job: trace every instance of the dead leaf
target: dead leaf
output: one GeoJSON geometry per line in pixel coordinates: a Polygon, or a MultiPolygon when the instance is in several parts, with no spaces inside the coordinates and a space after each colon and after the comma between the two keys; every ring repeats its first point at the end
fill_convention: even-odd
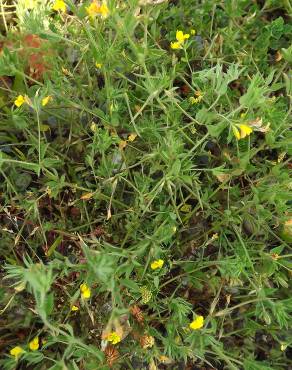
{"type": "Polygon", "coordinates": [[[172,362],[171,358],[168,357],[164,355],[161,355],[159,358],[160,362],[162,362],[164,364],[171,364],[172,362]]]}
{"type": "Polygon", "coordinates": [[[122,150],[127,146],[127,141],[123,140],[122,139],[119,143],[119,149],[122,150]]]}
{"type": "Polygon", "coordinates": [[[282,60],[283,56],[280,51],[277,51],[275,57],[275,61],[278,62],[282,60]]]}
{"type": "Polygon", "coordinates": [[[229,181],[231,177],[230,174],[224,173],[217,173],[216,176],[217,179],[222,183],[229,181]]]}
{"type": "Polygon", "coordinates": [[[156,365],[155,364],[154,360],[152,358],[149,365],[149,370],[157,370],[158,369],[156,365]]]}
{"type": "Polygon", "coordinates": [[[109,207],[107,211],[107,220],[109,220],[112,216],[111,212],[111,208],[109,207]]]}
{"type": "Polygon", "coordinates": [[[96,193],[91,192],[83,194],[80,198],[82,200],[87,200],[91,199],[94,195],[96,193]]]}

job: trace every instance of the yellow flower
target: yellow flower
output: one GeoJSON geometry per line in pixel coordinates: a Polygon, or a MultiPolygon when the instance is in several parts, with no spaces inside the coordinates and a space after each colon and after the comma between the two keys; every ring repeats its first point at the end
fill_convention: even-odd
{"type": "Polygon", "coordinates": [[[195,330],[201,329],[203,327],[204,323],[204,317],[202,316],[197,316],[195,320],[189,324],[190,329],[195,330]]]}
{"type": "Polygon", "coordinates": [[[95,64],[96,68],[101,69],[102,67],[102,63],[100,63],[96,62],[95,64]]]}
{"type": "Polygon", "coordinates": [[[75,305],[74,305],[71,307],[71,311],[78,311],[79,309],[79,307],[75,305]]]}
{"type": "Polygon", "coordinates": [[[239,140],[241,138],[239,130],[236,128],[238,127],[232,126],[233,133],[237,140],[239,140]]]}
{"type": "Polygon", "coordinates": [[[89,6],[90,7],[86,7],[86,10],[88,14],[91,18],[94,18],[99,12],[100,6],[96,3],[98,2],[93,1],[89,6]]]}
{"type": "Polygon", "coordinates": [[[240,131],[240,135],[241,139],[247,137],[245,136],[249,136],[252,133],[253,129],[249,126],[245,124],[241,124],[239,125],[240,131]]]}
{"type": "Polygon", "coordinates": [[[191,35],[195,35],[196,34],[196,30],[195,29],[191,29],[191,35]]]}
{"type": "Polygon", "coordinates": [[[66,12],[66,5],[64,1],[62,0],[56,0],[53,5],[52,8],[55,12],[56,11],[66,12]]]}
{"type": "Polygon", "coordinates": [[[40,338],[36,337],[29,343],[29,346],[30,350],[35,351],[39,349],[39,339],[40,338]]]}
{"type": "Polygon", "coordinates": [[[109,13],[109,10],[107,5],[106,2],[103,2],[101,6],[100,5],[100,9],[99,11],[102,17],[104,18],[108,17],[109,13]]]}
{"type": "Polygon", "coordinates": [[[89,299],[91,295],[91,291],[89,287],[88,287],[86,283],[84,283],[80,285],[80,289],[82,298],[85,299],[89,299]]]}
{"type": "Polygon", "coordinates": [[[154,270],[162,268],[164,264],[164,260],[160,259],[156,260],[151,263],[151,269],[154,270]]]}
{"type": "Polygon", "coordinates": [[[174,49],[180,49],[182,46],[185,40],[189,38],[191,36],[188,34],[184,34],[183,31],[179,30],[177,30],[176,33],[176,42],[171,42],[171,48],[174,49]]]}
{"type": "Polygon", "coordinates": [[[52,96],[46,96],[48,97],[44,97],[42,100],[42,106],[46,106],[52,99],[52,96]]]}
{"type": "Polygon", "coordinates": [[[176,39],[179,43],[183,43],[185,40],[186,39],[187,39],[191,36],[188,34],[184,34],[183,31],[177,30],[176,33],[176,39]]]}
{"type": "Polygon", "coordinates": [[[232,127],[233,133],[237,140],[239,140],[245,138],[245,137],[250,135],[253,131],[252,127],[249,126],[245,124],[239,124],[237,125],[232,127]]]}
{"type": "Polygon", "coordinates": [[[171,49],[180,49],[182,47],[181,43],[177,42],[171,42],[171,49]]]}
{"type": "Polygon", "coordinates": [[[16,346],[10,350],[10,354],[16,358],[17,359],[24,351],[20,346],[16,346]]]}
{"type": "Polygon", "coordinates": [[[109,333],[106,337],[106,340],[110,342],[114,345],[120,342],[121,341],[121,337],[115,332],[113,332],[109,333]]]}
{"type": "Polygon", "coordinates": [[[189,100],[191,104],[196,104],[200,102],[203,98],[204,97],[200,96],[196,98],[192,97],[190,97],[189,100]]]}
{"type": "Polygon", "coordinates": [[[26,101],[24,96],[23,95],[19,95],[14,102],[14,104],[18,107],[22,106],[25,102],[26,101]]]}
{"type": "Polygon", "coordinates": [[[135,133],[131,134],[128,136],[128,141],[131,142],[132,142],[136,139],[137,135],[138,134],[133,134],[135,133]]]}
{"type": "Polygon", "coordinates": [[[194,97],[190,97],[189,100],[191,104],[195,104],[200,102],[203,98],[203,94],[202,92],[198,90],[199,91],[195,91],[194,95],[196,96],[194,97]]]}
{"type": "Polygon", "coordinates": [[[104,0],[101,5],[95,0],[85,9],[90,17],[93,18],[98,15],[100,15],[104,18],[106,18],[109,14],[109,10],[106,2],[104,0]]]}

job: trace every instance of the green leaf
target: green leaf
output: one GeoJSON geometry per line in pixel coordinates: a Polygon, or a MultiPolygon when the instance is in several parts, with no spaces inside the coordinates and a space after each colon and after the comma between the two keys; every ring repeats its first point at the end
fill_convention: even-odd
{"type": "Polygon", "coordinates": [[[286,247],[283,245],[281,245],[277,247],[271,249],[270,252],[272,254],[276,254],[280,255],[284,249],[286,247]]]}
{"type": "Polygon", "coordinates": [[[171,170],[171,174],[175,176],[178,176],[180,172],[181,168],[181,163],[179,159],[176,159],[172,166],[171,170]]]}
{"type": "Polygon", "coordinates": [[[53,243],[48,250],[47,255],[49,257],[53,254],[56,249],[60,244],[62,241],[63,238],[60,234],[53,243]]]}
{"type": "Polygon", "coordinates": [[[135,281],[128,279],[124,279],[120,280],[120,283],[124,286],[130,289],[130,291],[134,292],[135,293],[139,293],[140,291],[140,289],[138,285],[135,281]]]}
{"type": "Polygon", "coordinates": [[[228,122],[224,121],[221,121],[220,123],[213,125],[207,125],[207,127],[209,134],[213,137],[218,138],[222,132],[223,132],[226,127],[228,127],[228,122]]]}
{"type": "Polygon", "coordinates": [[[153,282],[155,287],[156,287],[157,290],[159,287],[159,277],[158,276],[154,276],[153,282]]]}
{"type": "Polygon", "coordinates": [[[287,48],[282,48],[281,50],[283,57],[288,63],[292,63],[292,44],[287,48]]]}
{"type": "Polygon", "coordinates": [[[46,313],[46,316],[48,316],[52,314],[54,307],[54,295],[53,293],[49,293],[46,297],[45,302],[44,309],[46,313]]]}

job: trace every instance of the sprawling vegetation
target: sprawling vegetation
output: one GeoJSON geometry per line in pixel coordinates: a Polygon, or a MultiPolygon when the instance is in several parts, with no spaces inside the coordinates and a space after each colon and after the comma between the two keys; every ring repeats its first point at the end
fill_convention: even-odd
{"type": "Polygon", "coordinates": [[[1,276],[0,297],[1,369],[95,370],[100,369],[237,369],[252,370],[287,369],[292,366],[291,299],[289,295],[289,281],[291,277],[292,205],[291,155],[292,65],[292,5],[290,0],[97,0],[93,1],[53,0],[0,0],[0,174],[1,276]]]}

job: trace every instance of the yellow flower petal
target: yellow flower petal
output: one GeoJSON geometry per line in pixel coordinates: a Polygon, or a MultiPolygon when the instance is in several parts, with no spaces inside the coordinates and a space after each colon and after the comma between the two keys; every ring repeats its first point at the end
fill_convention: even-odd
{"type": "Polygon", "coordinates": [[[98,15],[102,16],[104,18],[108,17],[109,13],[109,9],[105,0],[104,2],[103,0],[102,4],[99,3],[95,0],[87,7],[86,8],[87,14],[92,18],[93,18],[98,15]]]}
{"type": "Polygon", "coordinates": [[[104,18],[108,17],[109,13],[109,9],[106,3],[104,1],[103,3],[100,7],[99,11],[102,17],[104,18]]]}
{"type": "Polygon", "coordinates": [[[197,316],[194,321],[189,324],[190,329],[195,330],[197,330],[203,327],[204,323],[204,317],[202,316],[197,316]]]}
{"type": "Polygon", "coordinates": [[[102,67],[102,63],[100,63],[96,62],[95,64],[96,68],[101,69],[102,67]]]}
{"type": "Polygon", "coordinates": [[[78,311],[79,309],[79,307],[75,305],[74,305],[71,307],[71,311],[78,311]]]}
{"type": "Polygon", "coordinates": [[[196,97],[190,97],[189,100],[192,105],[195,104],[199,103],[203,98],[202,96],[197,96],[199,97],[194,98],[196,97]]]}
{"type": "Polygon", "coordinates": [[[39,339],[40,338],[36,337],[29,343],[29,346],[30,350],[35,351],[39,349],[39,339]]]}
{"type": "Polygon", "coordinates": [[[115,345],[116,344],[120,342],[121,341],[121,337],[115,332],[113,332],[109,333],[106,337],[106,340],[110,342],[115,345]]]}
{"type": "Polygon", "coordinates": [[[195,35],[196,34],[196,30],[195,29],[191,29],[191,35],[195,35]]]}
{"type": "Polygon", "coordinates": [[[183,43],[184,41],[184,36],[183,31],[177,30],[176,33],[176,38],[179,43],[183,43]]]}
{"type": "Polygon", "coordinates": [[[237,140],[239,140],[241,137],[239,130],[236,128],[238,127],[232,126],[233,133],[237,140]]]}
{"type": "Polygon", "coordinates": [[[154,270],[162,268],[164,264],[164,260],[160,259],[156,260],[151,263],[151,269],[154,270]]]}
{"type": "Polygon", "coordinates": [[[130,134],[128,137],[128,141],[131,142],[132,142],[136,139],[137,135],[138,134],[130,134]]]}
{"type": "Polygon", "coordinates": [[[22,106],[25,102],[26,101],[24,96],[23,95],[19,95],[14,102],[14,104],[18,107],[22,106]]]}
{"type": "Polygon", "coordinates": [[[82,298],[85,299],[89,299],[91,295],[91,291],[89,287],[88,287],[86,283],[84,283],[80,285],[80,289],[82,298]]]}
{"type": "Polygon", "coordinates": [[[16,346],[10,350],[10,354],[16,358],[21,355],[24,351],[20,346],[16,346]]]}
{"type": "Polygon", "coordinates": [[[191,34],[184,34],[183,36],[184,40],[187,39],[189,39],[190,35],[191,34]]]}
{"type": "Polygon", "coordinates": [[[52,99],[52,96],[46,96],[48,97],[44,97],[42,100],[42,106],[46,106],[52,99]]]}
{"type": "Polygon", "coordinates": [[[88,14],[91,18],[94,18],[99,12],[100,6],[96,3],[98,2],[94,1],[87,7],[86,6],[86,10],[88,14]]]}
{"type": "Polygon", "coordinates": [[[182,46],[180,42],[171,42],[171,49],[180,49],[182,46]]]}
{"type": "Polygon", "coordinates": [[[238,127],[240,128],[240,138],[245,138],[245,137],[250,135],[252,133],[253,129],[249,126],[244,124],[240,124],[238,127]]]}
{"type": "Polygon", "coordinates": [[[66,5],[64,1],[62,0],[56,0],[53,5],[52,8],[55,12],[56,11],[66,12],[66,5]]]}

